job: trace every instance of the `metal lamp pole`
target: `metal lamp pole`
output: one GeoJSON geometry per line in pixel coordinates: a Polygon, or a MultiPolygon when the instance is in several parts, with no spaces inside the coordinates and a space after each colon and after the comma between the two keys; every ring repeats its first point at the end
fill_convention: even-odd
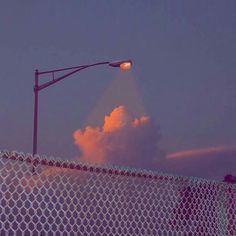
{"type": "Polygon", "coordinates": [[[37,136],[38,120],[38,70],[35,70],[35,77],[34,94],[34,117],[33,134],[33,154],[34,156],[37,152],[37,136]]]}
{"type": "Polygon", "coordinates": [[[65,68],[39,72],[38,70],[35,70],[35,75],[34,96],[34,108],[33,139],[33,154],[34,156],[37,152],[37,146],[38,116],[38,92],[58,82],[84,69],[100,65],[108,65],[112,67],[119,67],[123,70],[128,70],[130,69],[132,65],[132,61],[130,60],[121,60],[123,61],[109,62],[100,62],[92,64],[82,65],[73,67],[65,68]],[[53,79],[49,81],[42,84],[39,84],[39,79],[40,75],[45,75],[47,74],[51,74],[53,79]],[[67,73],[61,76],[57,77],[54,75],[58,72],[62,72],[64,71],[68,71],[67,73]]]}

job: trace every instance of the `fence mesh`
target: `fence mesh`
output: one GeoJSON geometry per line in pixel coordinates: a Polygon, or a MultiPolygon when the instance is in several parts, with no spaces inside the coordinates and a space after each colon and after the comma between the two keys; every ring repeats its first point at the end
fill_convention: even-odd
{"type": "Polygon", "coordinates": [[[236,185],[201,179],[168,175],[150,171],[92,165],[79,162],[71,162],[36,156],[26,155],[22,153],[0,151],[0,200],[1,204],[0,213],[0,235],[121,235],[210,235],[236,235],[236,185]],[[35,170],[31,171],[34,163],[35,170]]]}

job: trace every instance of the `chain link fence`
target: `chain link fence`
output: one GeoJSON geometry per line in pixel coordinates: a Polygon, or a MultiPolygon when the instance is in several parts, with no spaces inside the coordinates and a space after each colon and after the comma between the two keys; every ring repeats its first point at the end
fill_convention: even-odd
{"type": "Polygon", "coordinates": [[[236,235],[236,185],[202,179],[168,175],[157,172],[116,167],[94,165],[77,162],[58,160],[51,158],[35,156],[33,158],[30,154],[2,151],[0,155],[0,200],[1,204],[0,211],[0,235],[78,235],[100,236],[107,235],[140,235],[144,236],[159,235],[236,235]]]}

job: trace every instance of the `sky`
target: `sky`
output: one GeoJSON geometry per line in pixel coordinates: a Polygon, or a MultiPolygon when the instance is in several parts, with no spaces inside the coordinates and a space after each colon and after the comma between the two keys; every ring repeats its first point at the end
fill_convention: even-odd
{"type": "MultiPolygon", "coordinates": [[[[101,148],[100,144],[105,144],[106,148],[101,150],[101,157],[93,157],[92,161],[103,160],[103,163],[108,163],[155,169],[172,173],[220,179],[226,173],[236,174],[236,79],[236,45],[236,2],[232,0],[190,0],[170,1],[150,0],[90,1],[62,0],[58,1],[2,0],[0,10],[0,145],[0,149],[16,150],[26,152],[32,152],[33,100],[34,70],[40,71],[86,64],[103,61],[110,61],[122,59],[133,59],[132,71],[124,72],[107,66],[92,68],[79,73],[40,92],[39,97],[39,118],[38,153],[68,159],[78,158],[87,160],[91,159],[84,148],[88,144],[101,148]],[[117,110],[119,114],[116,127],[121,127],[119,133],[115,128],[108,136],[112,151],[107,151],[107,134],[104,135],[106,122],[105,118],[116,114],[117,110]],[[99,142],[90,139],[84,147],[84,138],[88,127],[100,137],[99,142]],[[122,153],[118,147],[120,140],[125,140],[122,153]],[[133,152],[139,143],[140,152],[133,152]],[[126,154],[129,159],[118,159],[126,154]],[[135,119],[141,122],[135,126],[135,119]],[[146,117],[142,123],[142,117],[146,117]]],[[[40,78],[41,83],[50,80],[51,76],[40,78]]]]}

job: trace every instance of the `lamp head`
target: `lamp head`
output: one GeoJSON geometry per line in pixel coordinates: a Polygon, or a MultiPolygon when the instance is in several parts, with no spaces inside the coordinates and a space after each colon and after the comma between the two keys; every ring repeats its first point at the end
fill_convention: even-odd
{"type": "Polygon", "coordinates": [[[109,66],[114,67],[120,67],[121,70],[130,70],[132,66],[132,61],[130,60],[121,60],[123,61],[111,62],[110,61],[109,66]]]}

